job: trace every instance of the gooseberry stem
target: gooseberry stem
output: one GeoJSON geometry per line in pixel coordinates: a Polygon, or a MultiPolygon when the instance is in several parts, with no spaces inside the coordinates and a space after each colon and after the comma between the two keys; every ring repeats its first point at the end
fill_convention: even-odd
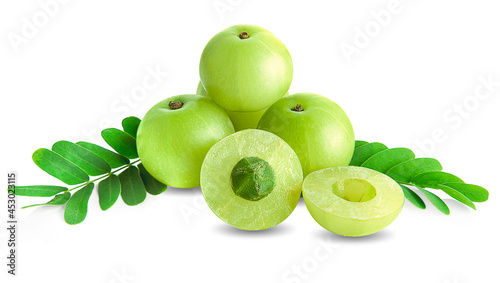
{"type": "Polygon", "coordinates": [[[249,38],[249,34],[246,32],[242,32],[239,34],[239,38],[241,39],[245,39],[249,38]]]}
{"type": "Polygon", "coordinates": [[[179,101],[170,101],[169,104],[169,106],[171,110],[175,110],[179,109],[183,107],[184,103],[183,103],[179,101]]]}

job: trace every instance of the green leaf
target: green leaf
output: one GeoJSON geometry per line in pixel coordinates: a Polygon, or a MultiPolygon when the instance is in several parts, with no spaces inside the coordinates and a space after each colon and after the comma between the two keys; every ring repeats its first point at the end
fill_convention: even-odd
{"type": "Polygon", "coordinates": [[[363,167],[369,168],[383,173],[387,172],[389,169],[400,163],[411,160],[415,158],[415,154],[410,149],[404,148],[393,148],[381,151],[372,156],[367,160],[360,165],[363,167]]]}
{"type": "Polygon", "coordinates": [[[450,213],[450,211],[448,207],[444,202],[442,199],[441,199],[436,195],[428,191],[423,188],[417,187],[417,188],[423,192],[425,196],[429,199],[434,206],[443,213],[447,215],[451,214],[450,213]]]}
{"type": "Polygon", "coordinates": [[[65,187],[60,186],[44,185],[33,185],[31,186],[16,186],[15,189],[15,195],[20,196],[44,197],[48,197],[53,196],[62,192],[69,190],[65,187]]]}
{"type": "Polygon", "coordinates": [[[445,214],[450,214],[449,209],[445,203],[436,195],[426,190],[426,188],[440,189],[458,201],[475,209],[474,202],[482,202],[487,200],[489,196],[489,192],[485,189],[477,185],[465,184],[462,179],[454,175],[442,171],[442,166],[436,159],[430,158],[419,158],[415,159],[415,155],[410,149],[404,148],[398,148],[386,149],[384,145],[379,143],[368,143],[365,141],[355,141],[355,150],[350,165],[366,167],[384,173],[399,183],[407,199],[416,206],[420,208],[425,208],[426,206],[421,197],[413,190],[403,185],[413,185],[423,192],[436,207],[445,214]]]}
{"type": "Polygon", "coordinates": [[[427,172],[417,175],[413,178],[412,177],[411,183],[421,187],[428,187],[430,188],[436,185],[452,182],[464,183],[461,179],[456,176],[449,173],[444,172],[440,171],[430,171],[432,172],[427,172]]]}
{"type": "Polygon", "coordinates": [[[32,207],[50,205],[63,205],[67,203],[71,196],[71,193],[67,192],[60,194],[57,195],[48,202],[47,203],[30,205],[22,207],[22,209],[32,207]]]}
{"type": "Polygon", "coordinates": [[[136,145],[136,141],[134,137],[127,133],[115,128],[109,128],[102,131],[101,134],[104,140],[117,152],[121,154],[130,159],[138,158],[138,155],[136,145]]]}
{"type": "Polygon", "coordinates": [[[85,148],[90,151],[97,155],[106,161],[111,167],[112,168],[117,168],[119,167],[130,163],[129,159],[108,149],[102,147],[88,142],[81,141],[76,143],[78,145],[85,148]]]}
{"type": "Polygon", "coordinates": [[[477,185],[468,184],[460,183],[446,183],[445,185],[454,189],[462,194],[472,201],[475,202],[483,202],[487,200],[489,196],[489,192],[485,189],[484,188],[477,185]]]}
{"type": "Polygon", "coordinates": [[[137,137],[137,132],[139,125],[141,121],[139,118],[132,116],[131,116],[122,120],[122,126],[125,132],[135,138],[137,137]]]}
{"type": "Polygon", "coordinates": [[[93,176],[97,176],[105,174],[111,171],[110,165],[103,159],[94,153],[85,148],[71,142],[67,141],[57,141],[52,147],[52,151],[57,153],[70,161],[85,171],[88,175],[93,176]]]}
{"type": "Polygon", "coordinates": [[[161,193],[165,192],[168,186],[155,179],[145,168],[141,162],[138,166],[140,175],[143,182],[145,186],[147,192],[152,195],[157,195],[161,193]]]}
{"type": "Polygon", "coordinates": [[[423,209],[427,208],[424,202],[419,195],[409,188],[403,185],[400,185],[404,193],[405,198],[418,208],[423,209]]]}
{"type": "Polygon", "coordinates": [[[352,159],[349,165],[352,166],[359,166],[368,159],[375,154],[381,151],[388,149],[386,145],[376,142],[372,142],[374,143],[368,143],[360,146],[356,148],[355,149],[352,159]]]}
{"type": "Polygon", "coordinates": [[[433,171],[438,171],[442,170],[441,164],[436,159],[430,158],[419,158],[411,160],[399,164],[389,169],[385,174],[389,176],[399,183],[409,183],[416,176],[423,173],[433,171]]]}
{"type": "Polygon", "coordinates": [[[140,176],[138,168],[134,166],[131,166],[125,170],[118,175],[121,185],[121,195],[123,200],[127,205],[132,206],[142,203],[146,197],[146,190],[144,186],[143,182],[140,176]]]}
{"type": "Polygon", "coordinates": [[[120,195],[121,189],[121,185],[118,176],[113,174],[98,183],[98,190],[99,202],[101,209],[104,211],[108,209],[114,205],[120,195]]]}
{"type": "Polygon", "coordinates": [[[473,202],[464,195],[456,190],[452,188],[445,185],[438,185],[440,184],[434,186],[435,189],[439,189],[443,191],[458,201],[474,209],[476,209],[476,208],[473,202]]]}
{"type": "Polygon", "coordinates": [[[54,152],[44,148],[40,148],[34,152],[32,158],[35,164],[43,170],[56,178],[69,185],[75,185],[83,183],[88,181],[89,177],[87,173],[70,161],[58,154],[54,152]]]}
{"type": "Polygon", "coordinates": [[[356,148],[368,143],[367,141],[357,140],[355,142],[355,148],[356,148]]]}
{"type": "Polygon", "coordinates": [[[81,223],[86,217],[88,209],[88,202],[92,193],[94,187],[94,183],[89,183],[84,187],[80,189],[72,195],[67,204],[65,208],[64,214],[64,218],[67,223],[72,225],[81,223]]]}

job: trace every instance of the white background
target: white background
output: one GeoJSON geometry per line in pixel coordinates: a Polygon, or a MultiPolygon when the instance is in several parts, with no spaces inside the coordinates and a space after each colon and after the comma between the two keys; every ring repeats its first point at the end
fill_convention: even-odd
{"type": "MultiPolygon", "coordinates": [[[[7,183],[6,172],[17,171],[19,185],[60,184],[33,164],[31,154],[39,147],[49,148],[58,140],[103,142],[95,133],[106,127],[119,127],[121,119],[130,115],[142,117],[155,103],[170,96],[195,92],[199,78],[198,63],[204,46],[214,34],[234,24],[246,23],[259,25],[272,31],[287,47],[294,61],[294,77],[290,93],[315,92],[331,98],[347,112],[353,124],[357,139],[382,142],[391,147],[404,146],[441,161],[445,171],[458,175],[467,182],[483,186],[490,190],[490,201],[478,204],[476,212],[439,193],[451,208],[451,216],[443,215],[427,201],[428,209],[420,210],[407,203],[398,219],[384,231],[362,238],[347,238],[332,234],[320,227],[310,216],[302,201],[288,219],[274,228],[257,232],[240,231],[220,221],[204,204],[199,188],[185,190],[170,188],[160,196],[148,196],[145,202],[136,207],[127,207],[121,200],[107,212],[100,211],[96,193],[91,196],[88,217],[81,225],[71,226],[64,223],[62,207],[44,207],[19,211],[18,251],[18,277],[7,276],[4,262],[7,255],[6,230],[1,228],[1,282],[10,282],[414,282],[445,283],[499,282],[498,200],[500,96],[500,6],[498,1],[433,1],[429,0],[305,1],[212,0],[200,1],[70,1],[50,7],[50,17],[41,6],[49,0],[35,1],[2,1],[0,8],[0,79],[2,138],[2,182],[7,183]],[[146,93],[137,92],[154,69],[162,73],[146,93]],[[489,94],[480,82],[489,77],[494,82],[489,94]],[[375,21],[376,15],[388,14],[392,15],[380,24],[375,21]],[[346,56],[341,46],[356,48],[356,53],[346,56]],[[36,23],[35,29],[27,33],[27,22],[36,23]],[[476,88],[485,96],[475,97],[476,88]],[[366,28],[370,36],[362,41],[366,28]]],[[[6,196],[3,192],[0,200],[1,220],[6,218],[6,196]]],[[[20,206],[36,203],[42,199],[18,197],[20,206]]]]}

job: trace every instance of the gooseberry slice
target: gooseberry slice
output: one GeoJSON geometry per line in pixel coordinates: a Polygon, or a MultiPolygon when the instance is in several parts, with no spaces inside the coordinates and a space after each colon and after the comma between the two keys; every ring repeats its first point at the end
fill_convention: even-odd
{"type": "Polygon", "coordinates": [[[296,206],[300,197],[303,176],[300,162],[297,156],[289,145],[276,135],[262,130],[249,129],[240,131],[225,138],[214,145],[208,152],[202,165],[200,182],[203,195],[209,207],[220,219],[237,228],[245,230],[260,230],[270,228],[284,221],[292,212],[296,206]]]}
{"type": "Polygon", "coordinates": [[[315,220],[324,228],[334,233],[352,237],[369,235],[381,230],[394,221],[399,214],[404,204],[404,194],[398,183],[383,173],[367,168],[351,166],[343,166],[323,169],[309,174],[305,179],[303,185],[303,197],[307,208],[315,220]]]}

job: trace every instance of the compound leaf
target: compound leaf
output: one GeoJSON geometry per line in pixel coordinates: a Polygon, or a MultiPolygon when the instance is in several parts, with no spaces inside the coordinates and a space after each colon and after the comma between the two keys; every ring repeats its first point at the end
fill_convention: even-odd
{"type": "Polygon", "coordinates": [[[349,165],[352,166],[359,166],[369,158],[375,154],[381,151],[388,149],[386,145],[376,142],[372,142],[374,143],[370,143],[364,144],[356,148],[353,154],[353,156],[349,165]]]}
{"type": "Polygon", "coordinates": [[[60,186],[44,185],[33,185],[31,186],[16,186],[15,189],[15,195],[21,196],[44,197],[48,197],[53,196],[62,192],[69,190],[65,187],[60,186]]]}
{"type": "Polygon", "coordinates": [[[423,192],[425,196],[429,199],[434,206],[443,213],[447,215],[451,214],[450,213],[450,211],[448,207],[444,202],[443,200],[433,193],[430,192],[423,188],[417,187],[417,188],[423,192]]]}
{"type": "Polygon", "coordinates": [[[355,142],[355,148],[356,148],[368,143],[367,141],[357,140],[355,142]]]}
{"type": "Polygon", "coordinates": [[[78,145],[92,152],[106,161],[111,167],[112,168],[116,168],[130,163],[129,159],[122,155],[116,153],[108,149],[102,147],[98,145],[87,142],[81,141],[76,143],[78,145]]]}
{"type": "Polygon", "coordinates": [[[88,202],[92,193],[94,187],[94,183],[89,183],[84,187],[80,189],[72,195],[66,205],[64,213],[64,218],[67,223],[72,225],[81,223],[86,217],[88,209],[88,202]]]}
{"type": "Polygon", "coordinates": [[[445,185],[454,189],[462,194],[472,201],[475,202],[483,202],[487,200],[489,196],[489,192],[481,186],[469,184],[459,183],[446,183],[445,185]]]}
{"type": "Polygon", "coordinates": [[[452,188],[445,185],[435,185],[434,189],[439,189],[443,191],[447,194],[455,199],[460,202],[474,209],[476,209],[476,208],[473,202],[464,195],[458,191],[452,188]]]}
{"type": "Polygon", "coordinates": [[[26,208],[39,206],[52,205],[63,205],[67,203],[71,196],[71,193],[67,192],[64,193],[56,195],[48,202],[47,203],[30,205],[22,207],[23,209],[26,208]]]}
{"type": "Polygon", "coordinates": [[[99,202],[101,209],[104,211],[108,209],[114,205],[120,195],[121,189],[121,185],[118,176],[113,174],[98,183],[98,190],[99,202]]]}
{"type": "Polygon", "coordinates": [[[138,168],[134,166],[131,166],[125,170],[118,175],[121,185],[121,195],[123,200],[127,205],[132,206],[142,203],[146,197],[146,189],[142,180],[140,176],[138,168]]]}
{"type": "Polygon", "coordinates": [[[461,179],[456,176],[449,173],[444,172],[440,171],[430,171],[432,172],[427,172],[417,175],[413,178],[412,177],[411,183],[421,187],[427,187],[431,188],[434,186],[441,184],[450,183],[448,182],[464,183],[461,179]]]}
{"type": "Polygon", "coordinates": [[[102,130],[101,134],[103,138],[115,151],[128,158],[133,159],[138,158],[138,155],[136,145],[136,141],[134,137],[127,133],[118,129],[114,128],[110,128],[102,130]]]}
{"type": "Polygon", "coordinates": [[[441,171],[442,167],[440,163],[436,159],[430,158],[417,158],[399,164],[389,169],[386,173],[389,176],[399,183],[409,183],[416,176],[423,173],[433,171],[441,171]]]}
{"type": "Polygon", "coordinates": [[[391,168],[400,163],[414,159],[415,159],[415,154],[410,149],[404,148],[393,148],[384,150],[377,153],[372,156],[360,165],[363,167],[369,168],[383,173],[387,172],[391,168]]]}
{"type": "Polygon", "coordinates": [[[423,209],[427,208],[424,202],[419,195],[409,188],[403,185],[400,185],[404,193],[405,198],[418,208],[423,209]]]}
{"type": "Polygon", "coordinates": [[[40,148],[34,152],[32,158],[35,164],[40,168],[49,174],[65,183],[69,185],[75,185],[83,183],[89,181],[89,175],[84,171],[73,163],[60,155],[50,150],[44,148],[40,148]]]}
{"type": "Polygon", "coordinates": [[[139,170],[140,176],[145,186],[147,192],[152,195],[157,195],[166,191],[167,187],[168,186],[164,184],[157,180],[146,170],[144,166],[143,166],[141,162],[138,166],[139,170]]]}
{"type": "Polygon", "coordinates": [[[137,137],[137,132],[139,125],[141,121],[139,118],[132,116],[131,116],[122,120],[122,126],[125,132],[135,138],[137,137]]]}
{"type": "Polygon", "coordinates": [[[67,141],[57,141],[52,147],[52,151],[57,153],[70,161],[85,171],[88,175],[93,176],[97,176],[105,174],[111,171],[110,165],[103,159],[94,153],[85,148],[71,142],[67,141]]]}

